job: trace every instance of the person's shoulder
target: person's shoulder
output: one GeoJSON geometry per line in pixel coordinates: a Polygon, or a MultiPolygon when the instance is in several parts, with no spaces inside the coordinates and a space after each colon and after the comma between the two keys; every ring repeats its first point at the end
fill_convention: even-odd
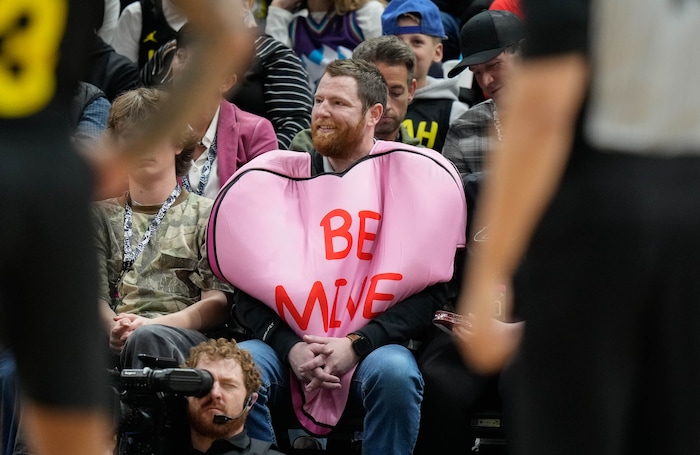
{"type": "Polygon", "coordinates": [[[493,99],[488,99],[482,102],[475,105],[469,109],[473,114],[477,114],[488,115],[489,117],[493,116],[493,113],[495,109],[495,104],[493,99]]]}
{"type": "Polygon", "coordinates": [[[268,63],[273,64],[281,61],[289,64],[290,62],[302,66],[301,60],[295,52],[281,41],[267,34],[261,34],[256,40],[256,52],[257,56],[264,64],[268,63]]]}
{"type": "Polygon", "coordinates": [[[123,195],[122,197],[116,197],[93,202],[91,204],[91,209],[93,222],[101,226],[109,226],[123,221],[124,213],[124,208],[126,199],[123,195]]]}
{"type": "Polygon", "coordinates": [[[294,137],[290,145],[289,150],[303,152],[307,152],[313,149],[313,142],[310,128],[306,128],[298,132],[294,137]]]}
{"type": "Polygon", "coordinates": [[[278,451],[276,446],[275,446],[270,442],[260,440],[254,438],[250,438],[250,455],[284,455],[282,452],[278,451]]]}
{"type": "Polygon", "coordinates": [[[453,101],[458,100],[459,89],[457,80],[448,78],[436,78],[429,75],[426,80],[426,85],[416,90],[415,96],[414,100],[427,99],[443,99],[453,101]]]}
{"type": "Polygon", "coordinates": [[[471,107],[456,120],[458,122],[472,122],[482,120],[491,120],[493,116],[493,113],[495,106],[492,99],[488,99],[471,107]]]}
{"type": "Polygon", "coordinates": [[[266,118],[244,110],[229,101],[223,101],[233,107],[233,113],[232,117],[220,116],[220,120],[233,124],[234,123],[238,125],[238,138],[248,138],[255,142],[249,145],[256,147],[259,150],[267,151],[278,147],[277,137],[273,126],[270,120],[266,118]]]}
{"type": "Polygon", "coordinates": [[[369,0],[356,11],[360,12],[377,13],[381,14],[385,8],[384,4],[378,0],[369,0]]]}
{"type": "Polygon", "coordinates": [[[424,147],[420,145],[413,145],[409,143],[404,142],[377,140],[370,153],[373,154],[379,154],[381,153],[399,150],[416,152],[422,154],[431,154],[436,151],[432,149],[424,147]]]}
{"type": "Polygon", "coordinates": [[[279,53],[285,53],[285,54],[289,52],[293,53],[293,50],[277,39],[264,32],[257,37],[255,41],[256,49],[258,54],[279,53]]]}
{"type": "Polygon", "coordinates": [[[356,10],[349,13],[351,20],[355,22],[357,26],[361,29],[363,35],[363,39],[367,39],[382,35],[382,26],[381,19],[385,8],[384,4],[376,0],[370,0],[356,10]]]}
{"type": "Polygon", "coordinates": [[[89,102],[98,98],[107,98],[106,94],[96,85],[86,81],[79,81],[78,85],[74,91],[73,102],[82,102],[85,104],[89,104],[89,102]]]}
{"type": "MultiPolygon", "coordinates": [[[[298,87],[301,92],[309,92],[308,83],[308,74],[301,60],[294,50],[277,39],[267,35],[260,35],[256,41],[256,57],[264,69],[263,74],[268,84],[274,87],[283,84],[293,84],[298,87]]],[[[283,99],[279,99],[275,101],[286,101],[283,99]]]]}
{"type": "Polygon", "coordinates": [[[116,197],[95,201],[91,203],[92,208],[95,210],[107,211],[119,209],[123,209],[123,204],[120,203],[120,200],[123,199],[123,195],[122,197],[116,197]]]}
{"type": "Polygon", "coordinates": [[[433,80],[432,85],[437,88],[444,91],[444,96],[451,99],[458,100],[459,92],[459,80],[456,78],[433,78],[429,76],[428,78],[433,80]]]}
{"type": "Polygon", "coordinates": [[[205,207],[213,205],[213,201],[206,197],[196,194],[197,193],[188,192],[185,200],[188,204],[200,206],[205,207]]]}
{"type": "Polygon", "coordinates": [[[233,119],[236,123],[245,124],[269,123],[269,120],[256,114],[243,110],[233,103],[224,99],[221,104],[220,119],[227,121],[228,118],[233,119]]]}
{"type": "Polygon", "coordinates": [[[200,214],[208,214],[211,210],[213,206],[214,202],[212,199],[192,193],[188,193],[186,198],[184,201],[183,210],[185,213],[200,214]]]}
{"type": "Polygon", "coordinates": [[[141,20],[142,14],[142,6],[140,1],[133,1],[124,8],[120,14],[118,22],[134,20],[141,20]]]}

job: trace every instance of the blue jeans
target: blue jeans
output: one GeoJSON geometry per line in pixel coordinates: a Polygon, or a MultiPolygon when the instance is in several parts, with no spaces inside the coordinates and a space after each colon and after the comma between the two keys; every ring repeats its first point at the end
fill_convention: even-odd
{"type": "MultiPolygon", "coordinates": [[[[358,365],[352,380],[348,406],[354,405],[365,409],[364,428],[363,453],[368,454],[407,455],[412,453],[417,437],[420,418],[420,409],[423,393],[423,380],[412,353],[403,346],[392,344],[378,348],[371,353],[358,365]]],[[[249,435],[254,438],[272,442],[276,442],[269,405],[273,406],[280,402],[289,401],[290,392],[289,381],[290,370],[269,345],[259,340],[250,340],[239,343],[241,348],[250,351],[262,375],[262,384],[258,398],[247,419],[246,426],[249,435]]]]}

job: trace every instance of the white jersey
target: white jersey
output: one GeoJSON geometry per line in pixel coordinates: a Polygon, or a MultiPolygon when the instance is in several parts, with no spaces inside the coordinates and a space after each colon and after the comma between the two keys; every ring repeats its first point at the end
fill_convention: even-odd
{"type": "Polygon", "coordinates": [[[586,134],[592,145],[604,149],[654,155],[700,154],[700,0],[592,0],[590,23],[592,29],[591,58],[592,77],[591,96],[586,128],[586,134]]]}

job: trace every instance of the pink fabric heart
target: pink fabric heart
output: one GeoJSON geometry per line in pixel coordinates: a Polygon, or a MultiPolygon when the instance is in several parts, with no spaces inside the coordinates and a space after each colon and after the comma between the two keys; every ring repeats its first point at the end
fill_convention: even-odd
{"type": "MultiPolygon", "coordinates": [[[[377,141],[369,155],[341,174],[321,174],[311,178],[311,156],[304,152],[274,151],[261,155],[237,171],[220,191],[211,214],[208,236],[209,257],[214,274],[273,308],[296,333],[341,337],[362,327],[370,320],[393,305],[435,283],[448,281],[452,276],[455,250],[465,244],[466,204],[460,177],[453,164],[433,150],[412,147],[394,142],[377,141]]],[[[341,377],[342,388],[335,390],[318,389],[307,394],[291,374],[294,410],[303,426],[315,434],[327,434],[339,420],[346,404],[353,370],[341,377]]]]}

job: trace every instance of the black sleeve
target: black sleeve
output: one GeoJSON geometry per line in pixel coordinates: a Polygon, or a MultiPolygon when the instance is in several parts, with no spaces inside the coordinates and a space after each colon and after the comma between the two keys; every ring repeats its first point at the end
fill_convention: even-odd
{"type": "MultiPolygon", "coordinates": [[[[66,409],[96,409],[107,404],[108,390],[106,367],[106,334],[100,321],[96,288],[97,274],[95,251],[93,247],[89,205],[92,192],[88,167],[75,153],[69,150],[66,136],[64,144],[53,142],[43,148],[45,153],[37,152],[35,147],[9,148],[9,155],[21,156],[0,173],[3,182],[11,182],[10,172],[25,177],[28,186],[35,179],[44,183],[20,198],[11,198],[6,208],[13,216],[12,222],[4,223],[2,238],[14,238],[14,242],[2,249],[3,271],[0,305],[0,330],[3,340],[15,355],[18,374],[24,394],[42,405],[66,409]]],[[[21,177],[14,185],[26,185],[21,177]]]]}
{"type": "Polygon", "coordinates": [[[523,52],[524,58],[533,58],[575,52],[588,53],[588,34],[589,0],[523,0],[523,8],[526,19],[524,23],[525,27],[526,41],[523,52]]]}
{"type": "MultiPolygon", "coordinates": [[[[421,337],[432,324],[432,319],[435,312],[443,307],[447,299],[447,287],[445,283],[440,283],[429,287],[418,293],[398,303],[372,320],[363,328],[354,332],[361,334],[370,342],[372,350],[393,342],[402,342],[421,337]]],[[[236,310],[243,323],[253,332],[254,337],[264,341],[271,346],[280,357],[286,362],[290,350],[295,343],[303,341],[279,316],[276,312],[260,301],[241,291],[237,291],[236,304],[236,310]]]]}
{"type": "Polygon", "coordinates": [[[89,57],[87,71],[83,79],[87,82],[91,83],[104,91],[111,103],[116,97],[125,92],[136,88],[141,85],[138,66],[128,58],[119,54],[109,45],[103,41],[100,37],[96,37],[95,42],[89,57]]]}
{"type": "Polygon", "coordinates": [[[422,291],[396,304],[369,322],[364,328],[354,331],[369,340],[372,350],[393,342],[403,342],[421,337],[432,325],[432,320],[435,312],[443,307],[447,300],[447,285],[443,282],[428,287],[422,291]]]}
{"type": "Polygon", "coordinates": [[[284,362],[288,362],[288,353],[295,344],[303,341],[275,311],[260,301],[242,291],[237,290],[235,297],[235,310],[241,322],[247,326],[252,332],[254,337],[263,341],[270,345],[284,362]]]}

